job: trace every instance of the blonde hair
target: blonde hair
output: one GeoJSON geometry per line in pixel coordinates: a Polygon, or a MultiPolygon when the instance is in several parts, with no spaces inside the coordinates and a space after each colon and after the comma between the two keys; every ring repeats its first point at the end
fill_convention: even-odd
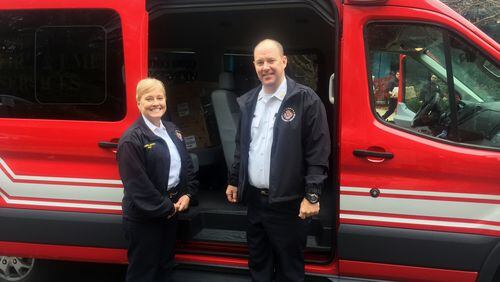
{"type": "Polygon", "coordinates": [[[164,85],[160,80],[153,78],[146,78],[139,81],[136,88],[136,98],[137,102],[139,102],[143,95],[147,93],[151,92],[155,90],[161,91],[166,97],[166,93],[164,85]]]}

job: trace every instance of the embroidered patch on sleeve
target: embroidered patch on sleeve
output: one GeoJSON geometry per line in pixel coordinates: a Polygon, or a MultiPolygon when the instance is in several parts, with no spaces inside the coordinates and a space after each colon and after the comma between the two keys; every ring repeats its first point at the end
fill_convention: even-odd
{"type": "Polygon", "coordinates": [[[149,150],[151,150],[154,145],[156,145],[156,143],[148,143],[150,144],[145,144],[144,147],[145,148],[149,150]]]}

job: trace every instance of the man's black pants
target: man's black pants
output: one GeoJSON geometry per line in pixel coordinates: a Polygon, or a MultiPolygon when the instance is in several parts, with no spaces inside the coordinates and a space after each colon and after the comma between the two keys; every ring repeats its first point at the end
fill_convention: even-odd
{"type": "Polygon", "coordinates": [[[305,277],[304,264],[304,251],[306,244],[306,238],[310,219],[303,220],[298,217],[301,199],[273,204],[268,204],[268,197],[261,194],[255,187],[249,187],[247,202],[248,204],[248,222],[247,239],[249,250],[249,265],[252,281],[259,281],[266,282],[275,281],[279,282],[284,281],[304,281],[305,277]]]}
{"type": "Polygon", "coordinates": [[[170,281],[174,261],[174,249],[176,237],[177,225],[177,214],[170,219],[164,218],[146,222],[140,222],[123,219],[123,225],[128,245],[128,259],[129,263],[126,276],[126,282],[163,282],[170,281]]]}

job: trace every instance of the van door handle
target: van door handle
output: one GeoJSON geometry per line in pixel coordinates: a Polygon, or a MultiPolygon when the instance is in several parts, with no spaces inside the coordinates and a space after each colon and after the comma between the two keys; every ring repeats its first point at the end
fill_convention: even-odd
{"type": "Polygon", "coordinates": [[[118,143],[116,142],[100,141],[99,143],[98,141],[98,146],[102,148],[109,149],[116,149],[118,147],[118,143]]]}
{"type": "Polygon", "coordinates": [[[331,104],[335,104],[335,99],[334,90],[335,84],[334,86],[335,78],[335,73],[334,73],[330,76],[329,81],[329,100],[331,104]]]}
{"type": "Polygon", "coordinates": [[[372,157],[384,159],[392,159],[394,156],[394,154],[390,152],[384,152],[365,150],[360,149],[356,149],[353,151],[353,155],[357,157],[372,157]]]}

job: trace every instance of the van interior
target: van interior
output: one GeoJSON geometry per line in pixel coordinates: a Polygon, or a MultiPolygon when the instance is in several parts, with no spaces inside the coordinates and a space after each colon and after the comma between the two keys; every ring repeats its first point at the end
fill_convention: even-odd
{"type": "MultiPolygon", "coordinates": [[[[287,1],[238,2],[221,4],[186,4],[187,1],[149,1],[148,5],[149,19],[149,75],[166,82],[167,90],[168,117],[182,130],[185,142],[192,156],[201,184],[197,195],[188,211],[182,214],[179,228],[180,252],[202,252],[216,254],[246,255],[246,208],[241,204],[235,205],[227,202],[225,194],[228,170],[232,163],[238,111],[236,98],[259,84],[253,65],[253,48],[261,39],[272,38],[281,42],[288,57],[287,76],[314,89],[324,103],[329,116],[331,132],[334,133],[335,112],[328,99],[329,78],[335,71],[336,59],[336,45],[335,12],[329,1],[287,1]]],[[[321,198],[321,214],[313,219],[307,242],[306,261],[319,263],[329,261],[332,256],[336,224],[334,215],[337,208],[336,180],[331,172],[321,198]]],[[[331,157],[331,171],[335,171],[335,161],[331,157]]]]}

